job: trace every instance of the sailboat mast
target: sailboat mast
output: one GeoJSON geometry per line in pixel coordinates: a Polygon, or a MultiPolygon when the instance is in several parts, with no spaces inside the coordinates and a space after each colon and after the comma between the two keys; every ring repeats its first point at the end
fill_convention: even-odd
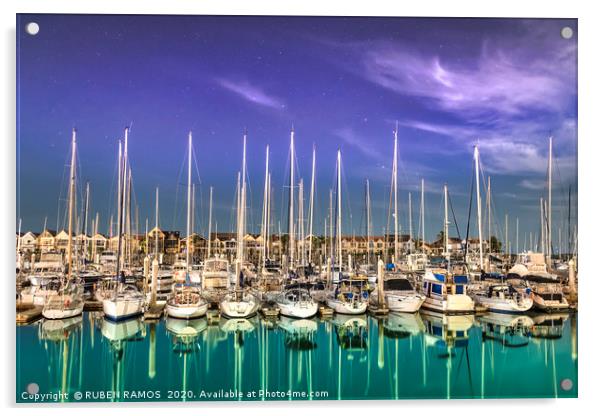
{"type": "Polygon", "coordinates": [[[187,187],[187,230],[186,253],[186,269],[188,274],[190,268],[191,241],[191,200],[191,186],[192,156],[192,134],[193,133],[189,132],[188,137],[188,164],[187,187]]]}
{"type": "Polygon", "coordinates": [[[447,258],[449,254],[448,249],[448,243],[449,239],[448,232],[449,223],[448,218],[448,188],[446,183],[444,186],[444,233],[443,237],[444,253],[445,257],[447,258]]]}
{"type": "Polygon", "coordinates": [[[329,256],[332,260],[333,262],[334,258],[334,249],[333,251],[334,243],[334,238],[333,217],[334,213],[333,208],[333,191],[331,188],[329,191],[329,243],[330,241],[329,248],[329,256]]]}
{"type": "Polygon", "coordinates": [[[88,221],[89,198],[89,182],[86,182],[85,204],[84,205],[84,218],[82,234],[83,242],[83,246],[82,250],[83,252],[84,264],[87,256],[87,250],[88,246],[87,243],[88,221]]]}
{"type": "Polygon", "coordinates": [[[299,183],[298,198],[298,220],[299,240],[299,244],[300,252],[298,257],[302,265],[305,265],[305,252],[304,229],[304,217],[303,186],[303,179],[301,179],[299,183]]]}
{"type": "Polygon", "coordinates": [[[543,198],[540,197],[540,243],[542,252],[545,256],[546,252],[545,235],[544,217],[544,213],[543,198]]]}
{"type": "Polygon", "coordinates": [[[342,257],[342,227],[341,222],[342,216],[342,212],[341,179],[341,153],[340,148],[337,153],[337,220],[337,251],[339,263],[339,268],[342,268],[343,264],[342,257]]]}
{"type": "Polygon", "coordinates": [[[314,143],[312,154],[312,169],[310,189],[309,219],[307,236],[308,234],[309,238],[309,248],[308,255],[310,264],[312,263],[313,235],[313,227],[314,205],[315,183],[315,176],[316,154],[316,149],[314,143]]]}
{"type": "Polygon", "coordinates": [[[516,217],[516,246],[515,251],[516,249],[516,254],[518,257],[518,217],[516,217]]]}
{"type": "Polygon", "coordinates": [[[73,217],[74,203],[76,188],[75,184],[76,176],[76,131],[74,128],[72,131],[71,160],[70,173],[69,202],[68,215],[69,218],[68,223],[68,237],[67,254],[68,280],[71,280],[72,276],[72,249],[73,227],[73,217]]]}
{"type": "Polygon", "coordinates": [[[367,260],[370,264],[371,256],[371,214],[372,216],[371,210],[370,187],[370,183],[368,179],[366,179],[366,194],[365,198],[366,208],[366,236],[367,256],[367,260]]]}
{"type": "Polygon", "coordinates": [[[155,260],[156,258],[158,262],[159,261],[158,257],[159,235],[159,187],[156,187],[155,198],[155,260]]]}
{"type": "Polygon", "coordinates": [[[267,145],[266,148],[265,176],[264,181],[264,198],[263,202],[262,225],[262,253],[259,271],[262,273],[265,267],[265,263],[267,255],[267,240],[268,236],[267,225],[268,208],[269,188],[269,145],[267,145]]]}
{"type": "Polygon", "coordinates": [[[119,144],[119,152],[118,171],[119,175],[118,180],[118,198],[117,221],[117,234],[116,232],[117,240],[116,265],[116,279],[119,280],[121,269],[121,264],[122,258],[121,254],[122,246],[122,241],[121,237],[122,231],[122,222],[123,200],[123,195],[124,179],[125,179],[123,171],[124,171],[124,157],[122,149],[122,143],[120,139],[119,144]]]}
{"type": "Polygon", "coordinates": [[[126,214],[128,191],[127,193],[128,173],[128,134],[129,130],[126,126],[124,133],[124,137],[123,160],[122,177],[123,175],[122,184],[122,196],[121,201],[122,207],[119,216],[120,216],[119,220],[121,224],[118,227],[121,232],[117,234],[120,242],[120,254],[124,260],[122,263],[125,263],[125,245],[121,242],[123,235],[126,231],[126,226],[125,222],[126,214]]]}
{"type": "Polygon", "coordinates": [[[211,238],[212,238],[211,234],[212,230],[212,224],[213,192],[213,188],[211,185],[210,189],[209,200],[209,219],[208,230],[207,251],[207,258],[211,258],[211,248],[212,242],[211,238]]]}
{"type": "Polygon", "coordinates": [[[398,228],[398,198],[397,194],[398,188],[398,131],[397,125],[394,132],[394,139],[393,172],[393,182],[394,208],[394,257],[393,262],[399,261],[399,251],[398,228]]]}
{"type": "Polygon", "coordinates": [[[551,261],[552,254],[552,172],[553,142],[553,138],[551,135],[549,138],[549,146],[548,169],[548,198],[546,210],[547,218],[547,250],[549,258],[549,261],[551,261]]]}
{"type": "Polygon", "coordinates": [[[425,253],[425,209],[424,188],[424,179],[421,179],[421,224],[422,230],[421,234],[422,240],[422,252],[425,253]]]}
{"type": "MultiPolygon", "coordinates": [[[[238,219],[238,245],[237,260],[241,265],[244,260],[244,236],[245,228],[244,224],[245,216],[246,194],[246,146],[247,134],[245,130],[243,137],[243,152],[242,169],[240,175],[240,185],[238,219]]],[[[238,275],[237,280],[238,282],[238,275]]]]}
{"type": "Polygon", "coordinates": [[[291,265],[293,264],[295,250],[294,219],[294,159],[295,155],[294,150],[294,129],[291,129],[290,138],[290,171],[289,194],[289,228],[288,232],[289,236],[289,257],[288,264],[291,265]]]}
{"type": "Polygon", "coordinates": [[[491,253],[492,251],[492,244],[491,223],[491,183],[490,178],[488,175],[487,190],[487,210],[488,232],[488,252],[491,253]]]}
{"type": "Polygon", "coordinates": [[[480,178],[479,153],[478,146],[475,146],[474,152],[475,166],[476,183],[477,203],[477,209],[479,248],[480,270],[483,270],[483,262],[482,239],[482,223],[481,208],[480,185],[480,178]]]}
{"type": "Polygon", "coordinates": [[[266,259],[270,257],[270,253],[271,237],[270,233],[271,225],[271,207],[272,195],[271,176],[271,172],[268,175],[268,189],[267,200],[266,223],[266,259]]]}
{"type": "Polygon", "coordinates": [[[410,191],[408,194],[408,210],[409,230],[409,249],[410,253],[412,252],[413,240],[413,234],[412,213],[412,195],[410,191]]]}

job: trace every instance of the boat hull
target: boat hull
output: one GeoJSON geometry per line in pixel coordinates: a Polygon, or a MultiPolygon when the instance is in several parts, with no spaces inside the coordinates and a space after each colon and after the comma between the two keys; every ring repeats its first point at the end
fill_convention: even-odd
{"type": "Polygon", "coordinates": [[[474,301],[469,296],[463,295],[450,295],[443,299],[438,299],[430,297],[427,297],[422,305],[422,309],[428,310],[445,314],[454,314],[458,315],[467,314],[472,314],[475,312],[474,301]]]}
{"type": "Polygon", "coordinates": [[[316,315],[318,311],[318,304],[314,302],[299,302],[295,303],[277,302],[281,315],[292,318],[306,319],[316,315]]]}
{"type": "Polygon", "coordinates": [[[106,319],[114,321],[119,321],[129,319],[141,315],[144,311],[144,301],[141,299],[105,299],[103,302],[103,312],[106,319]]]}
{"type": "Polygon", "coordinates": [[[168,302],[166,305],[166,311],[169,316],[174,318],[185,319],[192,319],[201,317],[206,315],[208,308],[208,304],[204,303],[199,305],[173,305],[168,302]]]}
{"type": "Polygon", "coordinates": [[[550,312],[555,312],[568,310],[570,306],[564,297],[561,301],[554,300],[550,301],[542,299],[540,296],[535,295],[533,300],[533,304],[534,308],[541,311],[550,312]]]}
{"type": "Polygon", "coordinates": [[[495,299],[484,296],[475,296],[475,301],[479,304],[484,306],[491,312],[513,314],[517,314],[524,313],[532,308],[533,304],[533,300],[529,298],[524,299],[523,301],[519,303],[512,299],[495,299]]]}
{"type": "Polygon", "coordinates": [[[81,315],[83,311],[84,306],[82,301],[81,305],[71,308],[60,309],[56,308],[45,308],[42,312],[43,317],[47,319],[57,320],[70,318],[81,315]]]}
{"type": "MultiPolygon", "coordinates": [[[[409,313],[415,313],[419,311],[426,298],[424,295],[416,293],[401,293],[389,292],[385,291],[385,303],[388,310],[392,312],[409,313]]],[[[371,304],[378,304],[378,293],[373,292],[371,299],[371,304]]]]}
{"type": "Polygon", "coordinates": [[[367,311],[368,302],[353,302],[355,303],[345,302],[337,299],[327,298],[326,302],[327,306],[334,310],[337,314],[352,315],[358,315],[363,314],[367,311]]]}
{"type": "Polygon", "coordinates": [[[246,318],[254,316],[256,314],[259,307],[259,303],[252,295],[246,294],[240,300],[236,300],[234,295],[226,295],[220,304],[220,310],[222,315],[227,318],[246,318]]]}

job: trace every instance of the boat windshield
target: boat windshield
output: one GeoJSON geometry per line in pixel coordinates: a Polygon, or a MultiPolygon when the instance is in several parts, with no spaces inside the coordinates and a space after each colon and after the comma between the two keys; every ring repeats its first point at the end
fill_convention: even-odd
{"type": "Polygon", "coordinates": [[[389,291],[409,291],[414,290],[410,282],[406,279],[390,279],[384,281],[384,290],[389,291]]]}

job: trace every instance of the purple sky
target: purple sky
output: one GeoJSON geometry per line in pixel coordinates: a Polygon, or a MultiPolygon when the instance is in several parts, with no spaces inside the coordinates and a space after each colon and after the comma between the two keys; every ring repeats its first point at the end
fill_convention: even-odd
{"type": "Polygon", "coordinates": [[[408,231],[407,192],[413,192],[414,230],[418,227],[419,178],[426,178],[427,234],[430,239],[443,227],[442,185],[447,181],[461,233],[465,234],[472,169],[472,147],[479,142],[484,173],[492,178],[496,234],[500,234],[506,212],[510,219],[510,236],[514,246],[516,217],[520,217],[520,247],[527,233],[539,231],[539,199],[545,192],[548,136],[554,135],[554,230],[567,227],[569,185],[573,200],[572,213],[576,214],[577,77],[577,20],[546,19],[306,18],[268,17],[21,15],[17,16],[19,216],[23,218],[23,229],[40,230],[47,216],[49,228],[61,227],[64,215],[65,177],[71,127],[77,127],[82,181],[90,181],[92,212],[99,212],[102,231],[107,232],[109,217],[114,210],[117,141],[126,125],[132,125],[130,151],[141,229],[146,218],[154,219],[154,187],[161,188],[161,226],[185,230],[184,167],[187,132],[192,129],[196,156],[197,232],[207,232],[208,186],[215,186],[215,217],[221,231],[233,230],[236,175],[241,163],[242,131],[249,129],[250,231],[258,231],[260,221],[265,145],[271,145],[274,194],[274,232],[280,220],[285,231],[288,142],[291,125],[295,126],[300,177],[309,189],[312,143],[317,147],[316,233],[322,231],[329,190],[334,184],[336,149],[343,152],[345,233],[364,233],[363,190],[366,177],[371,181],[375,233],[381,234],[387,223],[394,125],[399,121],[400,171],[399,179],[402,231],[408,231]],[[29,21],[39,22],[40,32],[34,37],[23,29],[29,21]],[[567,26],[573,29],[572,39],[562,38],[561,29],[567,26]]]}

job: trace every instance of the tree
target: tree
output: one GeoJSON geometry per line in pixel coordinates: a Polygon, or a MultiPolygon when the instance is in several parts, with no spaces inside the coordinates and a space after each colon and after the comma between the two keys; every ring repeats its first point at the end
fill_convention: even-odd
{"type": "Polygon", "coordinates": [[[501,252],[502,247],[502,243],[500,242],[496,236],[491,236],[490,241],[491,241],[490,245],[491,243],[490,251],[494,253],[498,253],[501,252]]]}

